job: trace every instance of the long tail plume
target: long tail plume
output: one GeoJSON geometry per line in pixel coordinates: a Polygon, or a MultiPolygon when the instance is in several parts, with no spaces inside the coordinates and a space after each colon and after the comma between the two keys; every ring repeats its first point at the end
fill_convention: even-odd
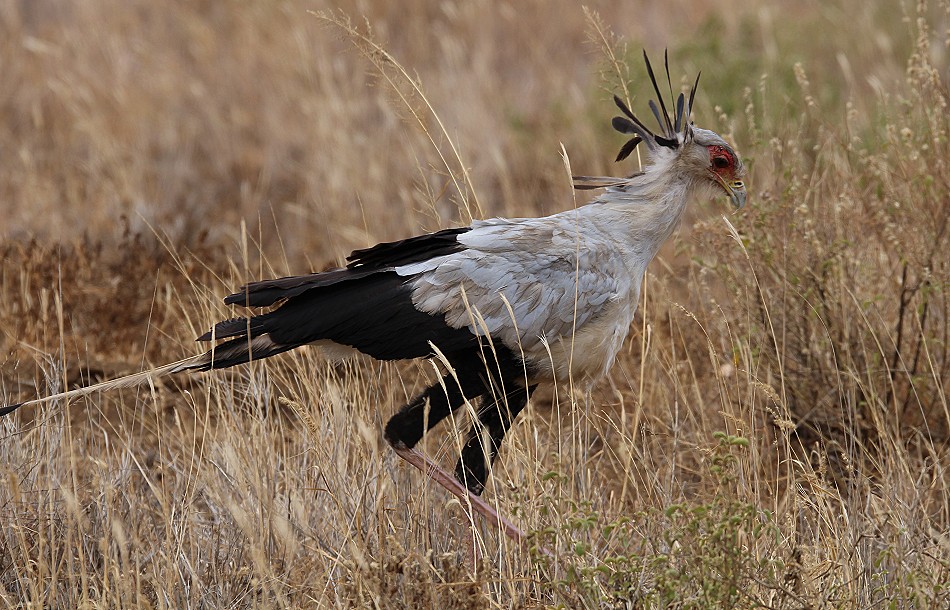
{"type": "Polygon", "coordinates": [[[0,407],[0,416],[6,415],[24,406],[37,406],[57,401],[64,401],[100,392],[135,387],[146,384],[156,379],[180,372],[197,369],[207,365],[206,361],[207,355],[203,354],[137,373],[52,395],[34,399],[11,405],[0,407]]]}

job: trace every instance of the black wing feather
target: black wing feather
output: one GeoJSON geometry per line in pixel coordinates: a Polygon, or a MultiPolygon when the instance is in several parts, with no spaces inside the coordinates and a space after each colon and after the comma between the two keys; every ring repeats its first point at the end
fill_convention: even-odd
{"type": "Polygon", "coordinates": [[[347,258],[347,269],[373,269],[379,270],[423,261],[435,257],[460,251],[465,247],[457,241],[458,236],[470,230],[471,226],[443,230],[432,233],[392,242],[381,243],[369,248],[354,251],[347,258]]]}
{"type": "Polygon", "coordinates": [[[217,340],[238,336],[247,336],[249,328],[249,318],[238,317],[222,321],[215,324],[213,331],[209,331],[195,340],[201,342],[211,341],[213,338],[217,340]]]}
{"type": "Polygon", "coordinates": [[[375,358],[385,360],[425,357],[432,355],[431,341],[446,353],[477,345],[477,337],[467,329],[456,329],[449,326],[442,315],[431,315],[416,309],[412,301],[411,278],[398,275],[393,268],[460,251],[466,247],[456,239],[470,227],[445,230],[355,251],[348,258],[348,267],[318,273],[273,279],[250,283],[225,299],[225,303],[256,307],[280,306],[276,309],[259,315],[222,321],[197,340],[227,339],[206,354],[202,362],[189,368],[197,370],[226,367],[283,352],[305,344],[325,340],[352,347],[375,358]]]}
{"type": "Polygon", "coordinates": [[[470,227],[448,229],[393,242],[382,243],[372,247],[354,251],[347,259],[347,267],[323,272],[265,280],[249,283],[225,298],[224,303],[230,305],[236,304],[248,307],[268,307],[287,299],[295,297],[311,289],[325,287],[346,281],[358,280],[374,273],[464,250],[464,246],[457,241],[458,236],[470,230],[470,227]]]}
{"type": "Polygon", "coordinates": [[[224,303],[228,305],[240,305],[246,307],[269,307],[281,301],[298,295],[308,290],[315,288],[329,286],[340,282],[353,280],[372,274],[375,270],[370,270],[360,273],[344,268],[297,276],[292,276],[265,280],[249,283],[224,299],[224,303]]]}
{"type": "MultiPolygon", "coordinates": [[[[216,339],[228,339],[207,353],[201,365],[190,368],[202,370],[230,367],[250,360],[263,358],[318,341],[329,341],[354,348],[379,360],[411,359],[432,356],[434,343],[444,354],[477,347],[479,338],[466,328],[457,329],[448,325],[443,314],[432,315],[414,308],[409,278],[399,276],[393,270],[360,274],[359,279],[314,287],[310,286],[307,291],[285,299],[280,308],[248,318],[227,320],[216,325],[214,334],[216,339]]],[[[211,340],[211,333],[206,333],[199,340],[211,340]]]]}

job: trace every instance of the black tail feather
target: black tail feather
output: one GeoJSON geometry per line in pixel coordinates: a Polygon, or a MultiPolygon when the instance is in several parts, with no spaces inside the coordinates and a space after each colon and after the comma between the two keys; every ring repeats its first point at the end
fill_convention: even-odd
{"type": "Polygon", "coordinates": [[[336,269],[330,271],[265,280],[249,283],[224,299],[225,304],[256,308],[269,307],[313,289],[330,286],[343,282],[357,280],[368,275],[373,271],[356,272],[346,269],[336,269]]]}
{"type": "Polygon", "coordinates": [[[213,340],[218,340],[238,337],[257,336],[260,332],[264,316],[255,316],[250,318],[242,317],[233,318],[217,323],[212,330],[208,331],[196,339],[197,342],[205,342],[213,340]]]}
{"type": "Polygon", "coordinates": [[[259,360],[294,349],[302,344],[281,344],[273,342],[267,334],[249,339],[245,336],[234,338],[218,345],[193,361],[184,364],[171,372],[195,371],[200,372],[227,368],[247,363],[253,360],[259,360]]]}
{"type": "Polygon", "coordinates": [[[6,415],[14,411],[23,406],[23,402],[19,403],[0,407],[0,416],[6,415]]]}

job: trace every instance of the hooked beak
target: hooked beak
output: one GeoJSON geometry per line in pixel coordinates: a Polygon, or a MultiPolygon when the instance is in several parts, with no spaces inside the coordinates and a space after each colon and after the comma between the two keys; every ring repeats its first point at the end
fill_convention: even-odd
{"type": "Polygon", "coordinates": [[[719,175],[714,173],[714,175],[717,181],[729,197],[735,209],[740,209],[744,207],[746,203],[746,191],[744,183],[740,180],[736,179],[731,181],[727,181],[719,175]]]}
{"type": "Polygon", "coordinates": [[[746,191],[744,183],[739,180],[735,180],[727,184],[727,193],[731,200],[733,205],[736,209],[740,209],[744,207],[746,203],[746,191]]]}

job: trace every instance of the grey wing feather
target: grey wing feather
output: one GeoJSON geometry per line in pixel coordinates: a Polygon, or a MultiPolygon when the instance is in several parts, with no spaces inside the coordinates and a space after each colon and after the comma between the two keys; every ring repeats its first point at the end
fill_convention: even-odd
{"type": "Polygon", "coordinates": [[[481,335],[488,334],[515,350],[533,351],[542,348],[542,341],[551,342],[560,337],[568,337],[594,318],[609,300],[623,297],[628,293],[621,255],[602,242],[580,241],[575,221],[563,218],[557,221],[537,222],[494,220],[474,224],[473,230],[459,238],[466,248],[460,252],[396,269],[400,275],[413,276],[413,301],[417,308],[432,314],[443,313],[449,325],[458,328],[469,328],[481,335]]]}

